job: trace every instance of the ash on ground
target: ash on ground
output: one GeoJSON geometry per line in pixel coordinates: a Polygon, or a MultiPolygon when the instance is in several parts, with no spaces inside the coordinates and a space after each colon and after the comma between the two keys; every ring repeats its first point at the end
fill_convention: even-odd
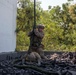
{"type": "MultiPolygon", "coordinates": [[[[59,54],[55,53],[51,55],[47,55],[47,57],[51,60],[42,60],[41,64],[39,67],[36,62],[31,63],[26,61],[25,64],[25,65],[29,66],[27,65],[33,66],[31,65],[35,66],[35,68],[37,67],[37,69],[31,68],[29,67],[30,68],[25,67],[27,68],[20,68],[13,66],[12,61],[13,63],[13,60],[9,60],[8,62],[8,60],[4,61],[0,61],[0,75],[56,75],[56,73],[59,75],[76,75],[76,52],[72,53],[73,52],[67,52],[69,53],[65,53],[59,54]],[[42,71],[40,71],[41,68],[42,71]],[[47,73],[45,73],[46,70],[47,73]]],[[[19,65],[23,65],[22,62],[23,61],[20,61],[15,64],[19,65]]]]}

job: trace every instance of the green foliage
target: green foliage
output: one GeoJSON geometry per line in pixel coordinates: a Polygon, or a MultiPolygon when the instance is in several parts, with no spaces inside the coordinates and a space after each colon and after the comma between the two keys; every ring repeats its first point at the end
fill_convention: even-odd
{"type": "MultiPolygon", "coordinates": [[[[17,26],[16,30],[17,36],[17,45],[16,49],[17,51],[20,50],[27,50],[29,45],[29,41],[28,43],[29,40],[27,35],[25,35],[29,33],[28,32],[33,28],[34,22],[34,3],[30,0],[19,0],[18,5],[19,5],[17,9],[17,26]]],[[[40,12],[41,14],[42,10],[40,7],[40,2],[37,2],[36,5],[36,19],[38,23],[40,16],[40,12]]]]}
{"type": "Polygon", "coordinates": [[[23,50],[27,50],[29,46],[29,39],[26,33],[22,31],[20,31],[17,35],[17,45],[16,50],[19,51],[23,50]]]}
{"type": "MultiPolygon", "coordinates": [[[[40,2],[35,3],[37,4],[36,9],[36,23],[39,24],[43,24],[45,25],[45,29],[44,30],[45,36],[42,43],[44,44],[45,48],[45,50],[61,51],[75,51],[76,49],[76,4],[72,5],[71,6],[69,2],[73,1],[72,0],[68,0],[68,3],[66,3],[62,5],[62,10],[61,7],[58,6],[54,6],[52,9],[50,5],[49,8],[49,9],[45,11],[40,7],[40,2]]],[[[29,40],[30,41],[27,35],[29,31],[33,28],[34,20],[33,21],[34,15],[34,11],[33,2],[30,0],[22,0],[18,1],[20,2],[20,7],[18,7],[17,20],[17,30],[16,28],[17,36],[17,46],[16,50],[18,51],[19,49],[19,51],[24,50],[28,50],[29,44],[30,44],[29,40]]]]}
{"type": "Polygon", "coordinates": [[[65,4],[64,5],[63,3],[62,8],[63,6],[62,11],[59,6],[54,7],[52,10],[50,10],[51,17],[53,22],[54,22],[57,27],[57,31],[55,29],[55,31],[58,32],[54,34],[55,33],[53,32],[54,36],[53,34],[53,38],[54,38],[55,35],[56,39],[55,37],[54,41],[52,38],[53,41],[54,42],[55,39],[55,41],[56,47],[54,44],[54,43],[52,44],[54,45],[56,49],[58,49],[56,48],[63,50],[61,49],[66,50],[72,51],[71,50],[73,45],[74,47],[76,44],[75,37],[76,29],[75,31],[76,28],[75,27],[76,25],[74,20],[76,20],[75,15],[76,17],[75,11],[75,7],[76,5],[71,5],[67,3],[65,4]],[[72,16],[73,13],[74,16],[72,16]]]}
{"type": "MultiPolygon", "coordinates": [[[[18,32],[22,30],[23,31],[27,31],[27,32],[31,30],[33,25],[34,25],[34,3],[30,0],[20,0],[19,3],[20,5],[17,9],[17,27],[16,32],[18,32]]],[[[40,14],[41,13],[40,2],[35,3],[37,4],[36,9],[36,20],[39,20],[40,14]]]]}

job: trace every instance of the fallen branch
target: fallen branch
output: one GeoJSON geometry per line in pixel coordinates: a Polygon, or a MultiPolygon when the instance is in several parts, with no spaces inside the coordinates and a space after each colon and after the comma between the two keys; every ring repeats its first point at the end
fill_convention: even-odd
{"type": "Polygon", "coordinates": [[[12,62],[14,67],[21,69],[29,68],[37,71],[43,73],[47,75],[59,75],[57,72],[53,71],[47,71],[37,66],[31,65],[19,65],[15,63],[22,61],[20,60],[22,59],[16,59],[16,60],[12,62]]]}

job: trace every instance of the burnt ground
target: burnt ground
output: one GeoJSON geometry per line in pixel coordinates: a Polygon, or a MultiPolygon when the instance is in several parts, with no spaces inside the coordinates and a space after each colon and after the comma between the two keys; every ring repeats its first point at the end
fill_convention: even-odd
{"type": "Polygon", "coordinates": [[[47,55],[48,58],[50,58],[50,60],[42,60],[41,64],[39,67],[36,62],[29,63],[31,62],[26,61],[24,62],[26,63],[22,64],[22,61],[17,59],[7,60],[0,61],[0,75],[76,75],[76,58],[75,53],[71,54],[72,53],[67,53],[59,54],[55,53],[51,55],[47,55]]]}

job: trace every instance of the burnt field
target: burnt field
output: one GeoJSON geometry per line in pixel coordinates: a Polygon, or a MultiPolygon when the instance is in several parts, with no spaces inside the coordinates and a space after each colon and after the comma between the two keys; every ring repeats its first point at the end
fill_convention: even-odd
{"type": "Polygon", "coordinates": [[[25,62],[23,65],[21,59],[20,58],[22,54],[23,53],[18,53],[18,55],[16,54],[10,53],[6,55],[7,54],[4,54],[0,55],[1,56],[0,63],[0,75],[76,75],[76,54],[74,51],[73,53],[69,52],[70,53],[53,53],[49,54],[51,53],[46,53],[46,56],[51,60],[43,60],[42,59],[41,64],[39,67],[36,62],[31,62],[25,61],[25,62]],[[3,56],[3,60],[2,58],[3,56]]]}

